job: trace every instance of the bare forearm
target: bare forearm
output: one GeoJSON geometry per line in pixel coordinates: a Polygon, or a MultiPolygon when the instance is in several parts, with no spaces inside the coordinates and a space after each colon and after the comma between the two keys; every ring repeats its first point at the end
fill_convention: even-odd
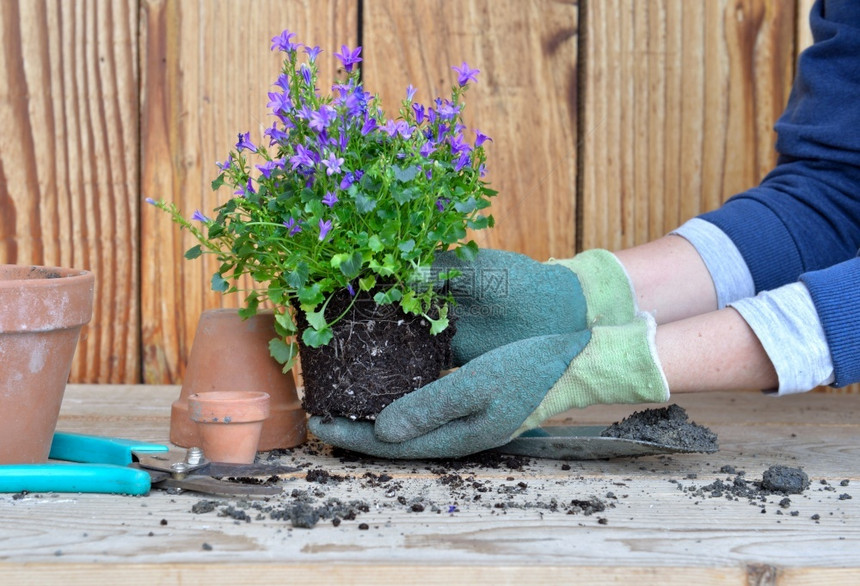
{"type": "Polygon", "coordinates": [[[741,316],[731,307],[658,326],[656,337],[657,352],[667,380],[671,393],[749,389],[773,389],[778,387],[777,374],[758,339],[741,316]]]}
{"type": "Polygon", "coordinates": [[[670,235],[636,247],[616,252],[618,258],[624,266],[633,283],[639,308],[652,314],[658,324],[671,322],[717,309],[716,293],[708,270],[695,248],[685,238],[670,235]]]}

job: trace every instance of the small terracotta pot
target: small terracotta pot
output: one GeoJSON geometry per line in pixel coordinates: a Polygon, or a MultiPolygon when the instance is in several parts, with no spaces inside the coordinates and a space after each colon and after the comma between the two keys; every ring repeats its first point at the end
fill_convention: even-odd
{"type": "Polygon", "coordinates": [[[262,310],[246,320],[240,319],[237,309],[224,308],[205,311],[199,319],[179,398],[172,404],[170,435],[170,441],[178,446],[191,447],[201,445],[199,430],[189,417],[188,397],[192,394],[216,391],[247,390],[261,391],[270,394],[270,415],[264,424],[259,447],[260,451],[294,447],[303,443],[307,435],[306,426],[307,416],[301,407],[292,373],[282,373],[282,366],[269,355],[268,342],[275,336],[273,312],[262,310]]]}
{"type": "Polygon", "coordinates": [[[196,422],[199,429],[204,456],[211,461],[233,463],[250,463],[254,462],[258,448],[264,422],[270,414],[270,398],[267,393],[252,391],[216,391],[189,395],[190,418],[196,422]]]}
{"type": "Polygon", "coordinates": [[[74,354],[82,326],[90,321],[93,309],[94,275],[87,271],[63,268],[13,265],[0,265],[0,464],[41,463],[47,460],[74,354]]]}

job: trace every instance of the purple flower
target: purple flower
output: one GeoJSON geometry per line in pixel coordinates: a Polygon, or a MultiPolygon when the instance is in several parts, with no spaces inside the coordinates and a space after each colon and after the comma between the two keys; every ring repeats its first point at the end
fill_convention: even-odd
{"type": "Polygon", "coordinates": [[[459,155],[470,152],[472,149],[472,147],[462,139],[464,138],[462,134],[455,135],[450,141],[451,153],[459,155]]]}
{"type": "Polygon", "coordinates": [[[392,137],[397,134],[404,138],[409,138],[412,133],[412,129],[407,122],[400,120],[396,121],[392,120],[388,120],[382,128],[382,130],[392,137]]]}
{"type": "Polygon", "coordinates": [[[311,85],[312,79],[312,73],[310,69],[306,64],[302,64],[300,68],[300,72],[303,78],[306,85],[311,85]]]}
{"type": "Polygon", "coordinates": [[[195,210],[191,217],[191,221],[209,222],[210,220],[207,216],[203,215],[199,210],[195,210]]]}
{"type": "Polygon", "coordinates": [[[292,103],[289,94],[285,93],[272,92],[268,92],[269,101],[267,107],[271,109],[276,116],[282,112],[289,112],[292,107],[292,103]]]}
{"type": "Polygon", "coordinates": [[[419,148],[419,154],[424,157],[429,157],[429,155],[433,153],[437,148],[430,142],[426,142],[419,148]]]}
{"type": "Polygon", "coordinates": [[[455,105],[454,103],[448,100],[445,100],[438,105],[438,109],[437,111],[439,116],[444,119],[451,119],[455,118],[460,111],[460,107],[455,105]]]}
{"type": "Polygon", "coordinates": [[[425,117],[425,109],[423,105],[417,103],[413,103],[412,107],[415,117],[416,123],[420,125],[424,121],[425,117]]]}
{"type": "Polygon", "coordinates": [[[354,297],[355,295],[355,291],[351,283],[348,283],[347,285],[347,289],[350,295],[354,297]]]}
{"type": "Polygon", "coordinates": [[[272,43],[271,50],[279,50],[288,53],[292,53],[301,45],[292,42],[292,39],[296,34],[284,29],[284,31],[271,39],[272,43]]]}
{"type": "Polygon", "coordinates": [[[249,195],[256,193],[253,187],[252,181],[250,177],[249,177],[245,186],[240,186],[235,192],[234,190],[234,195],[237,195],[241,197],[246,197],[249,195]]]}
{"type": "Polygon", "coordinates": [[[346,45],[342,45],[341,53],[335,53],[335,55],[342,63],[346,71],[351,72],[354,65],[362,61],[360,55],[362,48],[358,47],[351,52],[346,45]]]}
{"type": "Polygon", "coordinates": [[[319,111],[313,111],[310,113],[309,126],[318,132],[320,132],[329,127],[331,123],[336,117],[336,110],[330,106],[322,105],[319,111]]]}
{"type": "Polygon", "coordinates": [[[322,51],[319,46],[309,47],[306,46],[304,50],[308,57],[310,62],[313,63],[315,62],[317,57],[322,51]]]}
{"type": "Polygon", "coordinates": [[[469,81],[473,81],[477,83],[477,75],[481,70],[470,68],[465,61],[464,61],[460,67],[454,66],[451,68],[458,72],[458,82],[460,86],[465,86],[469,81]]]}
{"type": "Polygon", "coordinates": [[[248,132],[243,134],[241,133],[238,134],[238,141],[236,145],[237,150],[240,152],[245,149],[255,152],[257,151],[257,147],[251,142],[250,137],[250,133],[248,132]]]}
{"type": "Polygon", "coordinates": [[[476,129],[475,132],[476,134],[475,147],[480,147],[483,143],[487,141],[487,140],[492,141],[490,137],[484,134],[480,131],[476,129]]]}
{"type": "Polygon", "coordinates": [[[233,161],[231,153],[223,163],[221,163],[216,161],[216,166],[223,171],[226,171],[231,166],[233,161]]]}
{"type": "Polygon", "coordinates": [[[318,225],[319,227],[319,240],[323,241],[333,226],[331,221],[325,221],[321,218],[318,225]]]}
{"type": "Polygon", "coordinates": [[[288,221],[282,223],[287,228],[289,232],[288,233],[290,237],[302,231],[301,226],[294,220],[291,216],[288,221]]]}
{"type": "Polygon", "coordinates": [[[314,167],[315,162],[311,155],[314,153],[299,143],[296,147],[296,154],[292,156],[289,160],[292,165],[292,169],[295,170],[300,166],[314,167]]]}
{"type": "Polygon", "coordinates": [[[486,165],[482,163],[482,164],[479,165],[479,176],[482,178],[486,176],[487,170],[486,165]]]}
{"type": "Polygon", "coordinates": [[[322,199],[322,203],[330,207],[333,207],[335,203],[339,201],[334,192],[328,191],[322,199]]]}
{"type": "Polygon", "coordinates": [[[271,178],[271,172],[279,165],[275,161],[271,160],[261,165],[257,165],[256,168],[261,171],[262,175],[268,179],[271,178]]]}
{"type": "Polygon", "coordinates": [[[353,172],[347,172],[344,176],[339,185],[340,190],[346,190],[354,183],[355,179],[353,172]]]}
{"type": "Polygon", "coordinates": [[[281,88],[285,93],[289,93],[290,89],[290,82],[289,78],[285,73],[281,73],[276,81],[273,85],[281,88]]]}
{"type": "Polygon", "coordinates": [[[327,168],[326,173],[330,176],[336,173],[341,173],[341,166],[345,160],[342,157],[338,159],[335,154],[330,152],[327,158],[322,160],[321,163],[327,168]]]}
{"type": "Polygon", "coordinates": [[[147,197],[146,199],[145,197],[145,202],[152,205],[157,205],[157,203],[153,198],[149,197],[147,197]]]}
{"type": "Polygon", "coordinates": [[[277,121],[272,126],[264,131],[264,135],[270,137],[270,146],[280,142],[282,143],[287,141],[289,139],[289,135],[282,130],[277,127],[277,121]]]}
{"type": "Polygon", "coordinates": [[[466,151],[460,155],[460,156],[455,162],[454,169],[458,172],[466,166],[470,164],[471,160],[469,155],[466,151]]]}
{"type": "Polygon", "coordinates": [[[365,136],[377,128],[377,123],[376,119],[368,117],[361,129],[361,135],[365,136]]]}
{"type": "Polygon", "coordinates": [[[412,101],[413,98],[417,90],[418,89],[414,88],[411,84],[407,87],[406,93],[406,97],[407,101],[412,101]]]}
{"type": "Polygon", "coordinates": [[[439,212],[443,212],[444,211],[444,207],[445,205],[449,200],[445,198],[440,198],[436,200],[436,206],[439,212]]]}

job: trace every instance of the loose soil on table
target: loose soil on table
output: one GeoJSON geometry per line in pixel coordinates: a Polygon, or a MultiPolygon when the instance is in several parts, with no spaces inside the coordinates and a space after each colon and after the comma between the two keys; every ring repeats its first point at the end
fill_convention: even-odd
{"type": "Polygon", "coordinates": [[[718,451],[718,437],[708,428],[689,421],[686,411],[675,403],[667,407],[640,411],[633,414],[619,422],[614,423],[601,433],[602,436],[651,442],[680,449],[684,451],[709,453],[718,451]]]}
{"type": "MultiPolygon", "coordinates": [[[[371,419],[394,400],[437,379],[441,371],[449,367],[451,362],[450,343],[455,330],[453,324],[437,335],[430,335],[430,324],[424,317],[406,314],[396,304],[377,305],[369,294],[360,293],[351,307],[352,297],[346,291],[334,295],[325,312],[329,319],[347,312],[345,316],[332,327],[333,338],[328,345],[316,348],[300,345],[300,362],[304,388],[303,407],[308,413],[328,418],[338,416],[354,419],[371,419]]],[[[297,318],[299,329],[307,326],[299,312],[297,318]]]]}
{"type": "MultiPolygon", "coordinates": [[[[454,516],[464,513],[493,516],[533,510],[541,519],[548,515],[574,515],[578,524],[608,525],[619,516],[624,523],[631,512],[627,500],[632,492],[643,491],[632,477],[582,475],[584,469],[593,469],[593,464],[547,460],[489,452],[443,461],[388,461],[326,446],[313,438],[301,447],[262,454],[262,458],[274,464],[294,466],[302,471],[284,478],[284,494],[263,500],[200,500],[191,507],[195,514],[213,513],[239,522],[267,521],[284,522],[291,528],[306,529],[325,523],[343,530],[384,529],[386,511],[400,510],[417,516],[431,514],[454,516]],[[319,467],[320,455],[330,460],[332,468],[319,467]]],[[[746,472],[728,463],[707,471],[719,477],[708,482],[698,482],[698,472],[684,472],[683,457],[665,456],[623,459],[631,469],[650,469],[652,475],[663,472],[681,495],[703,506],[710,502],[745,502],[758,508],[758,513],[774,515],[776,524],[793,516],[817,523],[830,506],[830,516],[840,509],[834,504],[853,498],[823,478],[816,482],[819,497],[814,503],[810,481],[803,469],[779,464],[769,466],[759,479],[747,478],[746,472]]],[[[717,444],[712,432],[700,426],[690,427],[686,414],[670,407],[636,414],[611,426],[617,430],[667,426],[667,420],[691,431],[701,447],[717,444]]],[[[693,469],[711,465],[698,460],[693,469]]],[[[835,483],[846,488],[850,480],[844,479],[835,483]]]]}

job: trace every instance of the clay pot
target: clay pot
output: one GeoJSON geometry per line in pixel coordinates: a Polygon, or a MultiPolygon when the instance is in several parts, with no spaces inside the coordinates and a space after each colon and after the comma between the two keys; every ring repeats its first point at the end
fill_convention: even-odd
{"type": "Polygon", "coordinates": [[[216,391],[189,395],[190,418],[196,422],[200,433],[201,445],[205,457],[211,461],[231,463],[253,463],[257,452],[264,422],[268,418],[270,411],[270,397],[266,392],[246,391],[216,391]]]}
{"type": "Polygon", "coordinates": [[[0,464],[27,463],[43,463],[47,460],[74,354],[82,326],[90,321],[93,309],[94,275],[87,271],[63,268],[11,265],[0,265],[0,464]]]}
{"type": "Polygon", "coordinates": [[[264,423],[259,447],[261,451],[294,447],[306,441],[306,416],[299,401],[292,373],[282,373],[282,366],[269,355],[268,342],[275,336],[273,312],[263,310],[246,320],[240,318],[236,309],[214,309],[203,312],[198,323],[179,398],[173,403],[171,413],[170,441],[178,446],[187,447],[199,446],[201,442],[198,428],[189,417],[188,397],[192,394],[216,391],[244,390],[266,392],[270,397],[270,416],[264,423]]]}

